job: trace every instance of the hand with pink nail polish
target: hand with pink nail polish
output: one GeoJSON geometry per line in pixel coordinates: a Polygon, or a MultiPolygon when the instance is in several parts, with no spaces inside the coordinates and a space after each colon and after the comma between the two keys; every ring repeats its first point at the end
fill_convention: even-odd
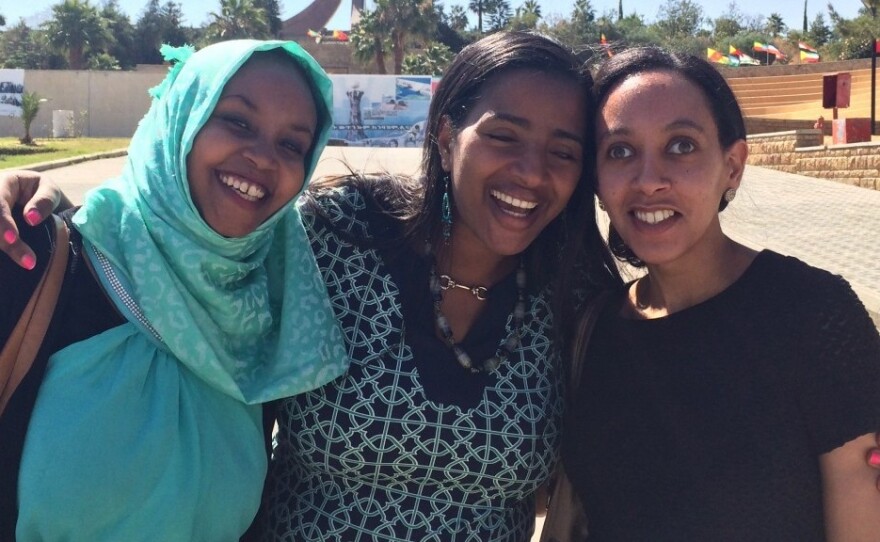
{"type": "Polygon", "coordinates": [[[40,223],[55,210],[61,210],[71,207],[71,203],[55,184],[37,172],[29,171],[14,171],[0,175],[0,247],[0,251],[5,253],[22,267],[26,269],[33,269],[36,264],[36,258],[30,247],[22,241],[12,215],[12,208],[21,206],[25,221],[32,226],[40,223]]]}

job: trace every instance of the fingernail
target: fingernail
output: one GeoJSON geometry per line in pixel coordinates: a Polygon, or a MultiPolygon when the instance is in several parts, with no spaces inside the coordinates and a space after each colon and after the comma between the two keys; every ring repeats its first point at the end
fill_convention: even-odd
{"type": "Polygon", "coordinates": [[[31,270],[35,267],[36,261],[34,257],[30,255],[24,255],[21,260],[21,264],[25,269],[31,270]]]}
{"type": "Polygon", "coordinates": [[[11,244],[15,242],[16,238],[16,236],[15,232],[11,230],[8,230],[4,232],[4,237],[3,235],[4,240],[7,244],[11,244]]]}
{"type": "Polygon", "coordinates": [[[875,449],[871,453],[868,460],[869,464],[874,467],[880,467],[880,450],[875,449]]]}
{"type": "Polygon", "coordinates": [[[38,211],[34,209],[30,209],[32,210],[27,211],[25,215],[25,220],[32,226],[33,226],[39,223],[41,217],[38,211]]]}

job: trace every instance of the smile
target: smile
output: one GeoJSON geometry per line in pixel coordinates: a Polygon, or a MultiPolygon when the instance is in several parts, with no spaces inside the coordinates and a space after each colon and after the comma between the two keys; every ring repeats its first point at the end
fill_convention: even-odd
{"type": "Polygon", "coordinates": [[[262,199],[266,196],[266,190],[261,186],[257,184],[249,182],[238,177],[222,173],[219,177],[222,183],[238,192],[240,196],[249,201],[258,201],[262,199]]]}
{"type": "Polygon", "coordinates": [[[538,206],[538,202],[530,201],[519,199],[497,190],[491,190],[490,195],[501,204],[499,207],[502,211],[513,216],[520,217],[525,217],[534,209],[538,206]]]}
{"type": "Polygon", "coordinates": [[[634,214],[637,219],[643,222],[654,225],[670,218],[675,215],[674,211],[667,209],[651,211],[634,211],[634,214]]]}

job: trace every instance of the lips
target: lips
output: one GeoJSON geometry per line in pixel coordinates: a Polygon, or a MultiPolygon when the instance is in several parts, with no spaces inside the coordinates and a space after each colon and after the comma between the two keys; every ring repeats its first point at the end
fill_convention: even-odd
{"type": "Polygon", "coordinates": [[[225,185],[233,189],[239,196],[248,201],[255,202],[261,200],[267,196],[267,189],[259,184],[231,174],[220,174],[219,179],[225,185]]]}
{"type": "Polygon", "coordinates": [[[520,199],[496,189],[490,190],[491,197],[498,203],[498,207],[505,213],[512,216],[520,218],[525,218],[538,206],[538,202],[520,199]]]}

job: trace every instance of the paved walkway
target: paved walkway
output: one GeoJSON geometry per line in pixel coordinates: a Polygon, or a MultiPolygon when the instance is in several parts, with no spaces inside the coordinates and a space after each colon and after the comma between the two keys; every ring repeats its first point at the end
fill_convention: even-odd
{"type": "MultiPolygon", "coordinates": [[[[839,183],[757,167],[748,167],[738,197],[721,216],[725,230],[735,239],[757,249],[767,248],[797,257],[813,265],[844,276],[852,285],[880,328],[880,192],[846,185],[839,183]]],[[[389,171],[411,174],[419,169],[420,149],[382,149],[330,147],[324,153],[316,171],[318,175],[346,174],[347,164],[357,171],[389,171]]],[[[125,157],[93,161],[55,169],[48,173],[65,191],[74,202],[80,202],[85,191],[104,179],[118,174],[125,162],[125,157]]]]}

